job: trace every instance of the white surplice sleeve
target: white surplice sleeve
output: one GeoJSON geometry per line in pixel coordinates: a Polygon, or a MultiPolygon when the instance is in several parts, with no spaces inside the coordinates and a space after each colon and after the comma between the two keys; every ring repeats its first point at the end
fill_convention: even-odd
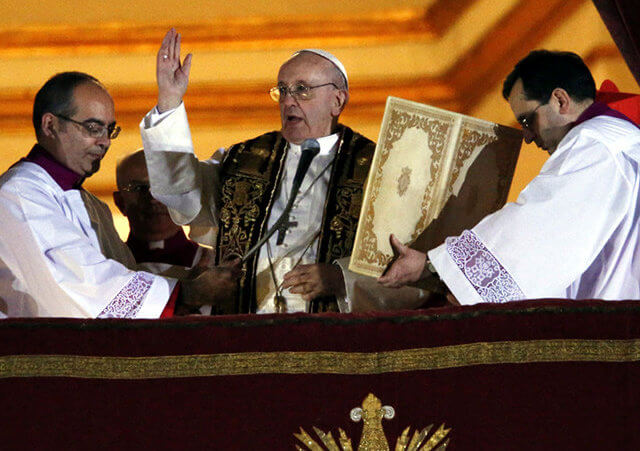
{"type": "Polygon", "coordinates": [[[107,259],[102,253],[79,191],[75,190],[64,192],[46,175],[39,174],[40,169],[23,171],[25,165],[37,166],[27,163],[11,169],[3,178],[0,194],[0,266],[2,309],[8,316],[41,316],[91,318],[159,318],[176,284],[176,280],[159,277],[146,272],[133,272],[115,260],[107,259]]]}
{"type": "Polygon", "coordinates": [[[634,176],[630,163],[615,150],[619,147],[625,147],[624,138],[617,138],[619,142],[606,142],[601,136],[584,128],[569,133],[543,167],[540,174],[524,189],[516,202],[507,204],[500,210],[484,219],[470,231],[466,231],[458,237],[447,239],[444,244],[427,253],[441,278],[460,302],[466,304],[552,297],[569,297],[569,287],[589,268],[632,207],[634,176]]]}
{"type": "Polygon", "coordinates": [[[140,128],[149,174],[152,196],[167,206],[174,222],[181,225],[189,224],[191,228],[189,236],[195,241],[211,246],[215,245],[218,217],[220,166],[223,151],[219,151],[211,158],[200,162],[194,152],[185,106],[182,102],[176,109],[159,114],[155,108],[144,117],[140,124],[140,128]]]}

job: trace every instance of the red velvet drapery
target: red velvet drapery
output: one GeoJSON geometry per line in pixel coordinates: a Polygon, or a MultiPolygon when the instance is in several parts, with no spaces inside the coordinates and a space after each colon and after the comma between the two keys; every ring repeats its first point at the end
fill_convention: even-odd
{"type": "Polygon", "coordinates": [[[392,450],[404,428],[449,427],[450,450],[640,449],[640,302],[564,301],[524,302],[380,314],[256,315],[150,321],[136,320],[110,320],[14,319],[0,321],[0,433],[3,449],[166,449],[265,450],[307,449],[293,436],[302,428],[319,442],[314,426],[337,439],[341,427],[357,449],[364,423],[351,421],[350,413],[370,393],[395,410],[395,417],[380,422],[392,450]]]}

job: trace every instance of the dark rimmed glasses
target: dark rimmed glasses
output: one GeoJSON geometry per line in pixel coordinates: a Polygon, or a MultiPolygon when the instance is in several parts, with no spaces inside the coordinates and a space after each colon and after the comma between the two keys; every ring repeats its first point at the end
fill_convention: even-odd
{"type": "Polygon", "coordinates": [[[60,114],[54,114],[55,116],[61,119],[77,124],[87,131],[90,137],[98,139],[106,136],[107,137],[112,140],[118,136],[121,130],[121,127],[115,124],[106,125],[92,120],[81,122],[60,114]]]}
{"type": "Polygon", "coordinates": [[[524,130],[525,129],[529,131],[532,131],[533,123],[534,122],[537,111],[540,107],[547,104],[548,102],[546,103],[542,103],[537,106],[534,110],[527,114],[520,117],[518,121],[524,130]]]}

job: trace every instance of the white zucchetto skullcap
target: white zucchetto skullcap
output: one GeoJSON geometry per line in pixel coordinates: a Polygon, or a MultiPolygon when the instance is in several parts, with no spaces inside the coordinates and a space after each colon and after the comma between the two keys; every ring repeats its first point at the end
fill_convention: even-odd
{"type": "Polygon", "coordinates": [[[344,66],[337,57],[330,53],[324,50],[320,49],[312,49],[308,48],[297,51],[291,56],[294,57],[303,52],[307,52],[315,54],[324,58],[330,61],[340,72],[344,78],[347,91],[348,89],[348,78],[346,70],[344,66]]]}

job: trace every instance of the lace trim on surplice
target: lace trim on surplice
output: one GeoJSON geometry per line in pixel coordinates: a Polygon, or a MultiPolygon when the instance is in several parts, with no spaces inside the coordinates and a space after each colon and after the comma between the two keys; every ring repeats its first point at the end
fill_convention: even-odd
{"type": "Polygon", "coordinates": [[[98,318],[134,318],[142,306],[142,302],[145,296],[152,286],[154,279],[151,275],[143,273],[136,273],[127,284],[120,291],[98,316],[98,318]]]}
{"type": "Polygon", "coordinates": [[[522,299],[526,297],[513,278],[473,232],[466,230],[459,236],[447,238],[446,245],[447,252],[485,302],[496,303],[522,299]]]}

